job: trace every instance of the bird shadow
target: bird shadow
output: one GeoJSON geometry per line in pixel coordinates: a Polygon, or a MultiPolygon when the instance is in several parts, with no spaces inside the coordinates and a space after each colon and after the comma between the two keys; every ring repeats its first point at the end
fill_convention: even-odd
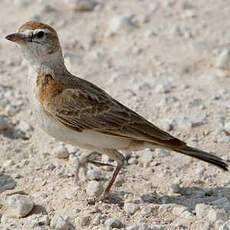
{"type": "MultiPolygon", "coordinates": [[[[183,187],[174,195],[161,195],[156,193],[156,192],[144,194],[140,196],[141,202],[146,203],[159,205],[168,204],[175,204],[184,206],[193,211],[198,203],[207,204],[219,208],[223,208],[227,211],[230,211],[230,188],[225,187],[207,188],[202,188],[193,186],[195,187],[183,187]]],[[[133,194],[126,192],[120,192],[118,193],[111,193],[107,196],[99,200],[105,203],[114,204],[118,205],[122,209],[124,205],[124,200],[125,194],[133,194]]],[[[93,202],[92,205],[96,204],[93,202]]]]}
{"type": "Polygon", "coordinates": [[[225,205],[225,202],[229,202],[230,200],[230,188],[225,187],[207,188],[201,188],[197,187],[193,186],[195,187],[186,187],[180,188],[180,189],[177,194],[173,195],[159,195],[155,193],[143,194],[141,197],[142,202],[146,203],[159,204],[176,204],[184,206],[192,210],[194,210],[196,205],[200,203],[206,204],[217,207],[221,207],[226,209],[230,212],[230,205],[225,205]],[[223,199],[222,201],[220,200],[223,199]]]}

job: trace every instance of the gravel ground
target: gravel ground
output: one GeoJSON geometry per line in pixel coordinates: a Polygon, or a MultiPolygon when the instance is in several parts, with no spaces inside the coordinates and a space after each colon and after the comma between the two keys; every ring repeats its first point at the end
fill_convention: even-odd
{"type": "MultiPolygon", "coordinates": [[[[56,141],[38,128],[32,115],[25,90],[25,81],[27,68],[21,57],[18,49],[3,38],[8,34],[15,31],[20,25],[29,20],[34,19],[50,24],[57,30],[64,50],[66,64],[71,72],[98,85],[120,101],[170,133],[186,141],[191,145],[212,152],[229,162],[230,132],[230,72],[229,21],[230,3],[226,0],[201,0],[197,1],[175,0],[106,0],[58,0],[54,1],[0,0],[1,25],[0,30],[0,162],[0,230],[45,230],[49,229],[64,230],[84,229],[99,230],[123,229],[128,230],[215,229],[230,230],[230,175],[210,165],[173,152],[162,150],[147,150],[129,153],[128,165],[122,170],[112,192],[113,199],[108,202],[93,202],[93,198],[102,192],[112,174],[111,167],[97,167],[89,165],[86,180],[82,180],[76,184],[74,176],[76,162],[82,154],[82,150],[56,141]]],[[[98,159],[114,164],[106,156],[94,155],[98,159]]]]}

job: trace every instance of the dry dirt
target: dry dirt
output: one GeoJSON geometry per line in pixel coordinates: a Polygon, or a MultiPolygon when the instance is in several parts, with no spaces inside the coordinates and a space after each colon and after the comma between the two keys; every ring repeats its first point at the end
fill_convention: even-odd
{"type": "MultiPolygon", "coordinates": [[[[79,1],[58,1],[0,0],[1,25],[0,33],[0,116],[5,115],[8,122],[5,129],[1,129],[0,136],[0,229],[8,230],[51,229],[125,229],[129,230],[166,229],[230,229],[230,174],[222,171],[217,168],[174,152],[159,150],[147,150],[130,153],[129,163],[122,171],[112,191],[113,199],[107,202],[91,202],[87,189],[92,178],[105,187],[112,173],[111,168],[89,166],[91,173],[89,180],[76,185],[74,181],[74,167],[72,159],[81,155],[81,151],[68,145],[61,144],[67,148],[69,156],[65,159],[60,159],[55,154],[56,148],[61,145],[38,128],[32,114],[25,89],[27,73],[27,67],[21,56],[20,51],[15,45],[4,39],[6,35],[17,30],[20,25],[29,20],[34,19],[50,24],[57,30],[64,52],[66,63],[71,72],[98,85],[120,101],[154,123],[193,146],[212,152],[226,160],[230,160],[229,154],[230,140],[229,132],[230,128],[230,94],[229,55],[224,56],[223,52],[228,52],[230,20],[230,5],[228,0],[201,0],[197,1],[175,0],[95,0],[97,5],[85,11],[78,7],[79,1]],[[34,208],[25,218],[13,218],[7,200],[13,193],[24,193],[34,202],[34,208]],[[64,223],[56,223],[57,216],[64,223]]],[[[102,161],[109,160],[103,155],[102,161]]]]}

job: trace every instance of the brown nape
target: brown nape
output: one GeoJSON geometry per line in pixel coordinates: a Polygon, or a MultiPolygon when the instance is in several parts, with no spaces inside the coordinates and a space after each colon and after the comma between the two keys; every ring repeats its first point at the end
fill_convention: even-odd
{"type": "Polygon", "coordinates": [[[21,32],[25,32],[23,31],[29,30],[42,29],[40,28],[45,29],[49,29],[49,30],[54,32],[55,33],[57,32],[50,26],[46,24],[39,22],[34,21],[30,21],[25,23],[19,28],[19,30],[17,31],[21,32]]]}

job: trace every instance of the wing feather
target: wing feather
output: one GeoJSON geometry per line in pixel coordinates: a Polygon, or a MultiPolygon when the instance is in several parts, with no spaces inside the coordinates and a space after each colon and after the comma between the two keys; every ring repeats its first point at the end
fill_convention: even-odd
{"type": "Polygon", "coordinates": [[[104,91],[88,82],[87,89],[73,88],[64,89],[61,93],[52,98],[46,106],[45,110],[59,122],[68,127],[77,131],[81,131],[89,129],[106,134],[150,142],[157,143],[163,143],[168,141],[177,144],[182,144],[183,142],[163,131],[133,111],[112,98],[104,91]]]}

